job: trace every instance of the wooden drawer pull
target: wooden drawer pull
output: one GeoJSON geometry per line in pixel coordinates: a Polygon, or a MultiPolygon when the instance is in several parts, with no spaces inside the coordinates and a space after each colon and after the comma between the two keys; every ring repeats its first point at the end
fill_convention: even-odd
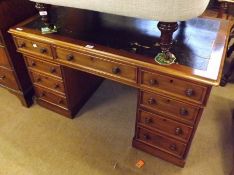
{"type": "Polygon", "coordinates": [[[170,144],[170,150],[175,151],[177,150],[177,148],[176,144],[172,144],[171,146],[170,144]]]}
{"type": "Polygon", "coordinates": [[[40,51],[40,53],[44,54],[47,53],[47,49],[45,48],[41,48],[40,51]]]}
{"type": "Polygon", "coordinates": [[[37,66],[36,65],[36,64],[33,60],[31,63],[32,68],[33,67],[37,66]]]}
{"type": "Polygon", "coordinates": [[[56,72],[56,68],[55,67],[51,67],[50,70],[51,73],[55,73],[56,72]]]}
{"type": "Polygon", "coordinates": [[[46,96],[45,92],[42,92],[39,96],[39,98],[45,97],[46,96]]]}
{"type": "Polygon", "coordinates": [[[66,57],[67,61],[72,61],[74,58],[75,57],[71,54],[68,54],[66,57]]]}
{"type": "Polygon", "coordinates": [[[152,124],[153,123],[153,119],[151,118],[145,118],[145,123],[148,124],[152,124]]]}
{"type": "Polygon", "coordinates": [[[119,74],[121,71],[122,70],[118,67],[114,67],[112,70],[112,73],[115,74],[119,74]]]}
{"type": "Polygon", "coordinates": [[[19,44],[19,48],[25,48],[26,46],[26,44],[24,42],[19,44]]]}
{"type": "Polygon", "coordinates": [[[186,108],[181,108],[180,111],[180,115],[185,116],[187,116],[189,112],[188,111],[186,108]]]}
{"type": "Polygon", "coordinates": [[[148,101],[148,105],[149,104],[151,105],[156,104],[156,100],[154,98],[150,98],[148,101]]]}
{"type": "Polygon", "coordinates": [[[56,89],[60,88],[59,84],[56,84],[54,87],[54,89],[56,89]]]}
{"type": "Polygon", "coordinates": [[[58,104],[63,104],[64,103],[63,99],[60,99],[58,102],[58,104]]]}
{"type": "Polygon", "coordinates": [[[178,135],[182,135],[183,134],[183,130],[182,129],[178,127],[178,128],[175,129],[175,134],[178,135]]]}
{"type": "Polygon", "coordinates": [[[151,140],[151,138],[149,134],[144,134],[143,136],[144,140],[151,140]]]}
{"type": "Polygon", "coordinates": [[[6,77],[7,76],[4,75],[0,76],[0,80],[4,80],[6,77]]]}
{"type": "Polygon", "coordinates": [[[150,79],[152,80],[149,80],[149,84],[153,86],[153,85],[157,85],[158,83],[158,81],[154,79],[150,79]]]}
{"type": "Polygon", "coordinates": [[[188,88],[185,92],[186,96],[191,97],[195,94],[195,91],[194,90],[189,88],[189,90],[188,88]]]}

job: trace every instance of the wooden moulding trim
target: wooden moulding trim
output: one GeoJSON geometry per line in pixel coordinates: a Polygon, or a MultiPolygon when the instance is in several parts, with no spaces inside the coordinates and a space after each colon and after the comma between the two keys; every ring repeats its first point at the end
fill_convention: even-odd
{"type": "Polygon", "coordinates": [[[172,75],[186,79],[199,82],[203,84],[212,85],[218,86],[220,82],[223,64],[225,57],[225,52],[227,48],[228,33],[227,26],[228,28],[227,22],[222,22],[220,27],[220,31],[218,34],[216,41],[213,46],[212,54],[210,59],[210,63],[206,71],[195,69],[190,68],[186,66],[175,64],[169,66],[161,66],[157,64],[153,61],[144,62],[145,57],[137,56],[133,56],[138,59],[130,59],[131,54],[124,52],[125,56],[120,56],[116,51],[116,50],[97,45],[95,45],[95,49],[89,49],[84,47],[89,43],[81,41],[77,41],[72,43],[68,40],[69,41],[63,41],[47,37],[34,32],[34,31],[29,29],[23,28],[23,31],[18,31],[14,28],[10,29],[9,32],[16,36],[24,38],[30,39],[44,43],[50,44],[55,47],[60,45],[63,49],[65,44],[67,49],[79,52],[83,52],[102,57],[113,60],[120,61],[127,63],[131,65],[140,67],[144,68],[148,68],[162,72],[166,74],[172,75]],[[109,50],[107,52],[103,50],[109,50]]]}

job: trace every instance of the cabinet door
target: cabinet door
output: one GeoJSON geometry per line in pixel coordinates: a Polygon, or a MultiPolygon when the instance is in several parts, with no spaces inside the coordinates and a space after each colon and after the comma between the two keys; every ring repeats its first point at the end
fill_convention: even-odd
{"type": "Polygon", "coordinates": [[[6,52],[5,48],[0,46],[0,66],[5,66],[3,67],[11,68],[10,61],[9,63],[8,57],[6,53],[6,52]]]}

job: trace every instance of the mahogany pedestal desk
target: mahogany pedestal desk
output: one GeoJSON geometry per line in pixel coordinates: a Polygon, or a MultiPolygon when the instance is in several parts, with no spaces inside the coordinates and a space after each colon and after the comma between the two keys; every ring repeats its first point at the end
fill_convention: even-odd
{"type": "Polygon", "coordinates": [[[168,66],[161,66],[154,61],[154,57],[160,51],[159,40],[160,33],[157,29],[157,22],[125,17],[62,7],[53,9],[51,21],[59,27],[57,33],[43,35],[40,30],[41,22],[39,17],[33,17],[10,29],[19,52],[23,54],[36,93],[37,101],[40,105],[69,117],[73,117],[105,78],[138,88],[138,104],[136,110],[136,126],[132,146],[177,165],[183,167],[196,130],[211,91],[212,86],[219,85],[228,39],[228,22],[211,19],[199,18],[181,23],[179,29],[175,35],[174,53],[176,54],[178,63],[168,66]]]}

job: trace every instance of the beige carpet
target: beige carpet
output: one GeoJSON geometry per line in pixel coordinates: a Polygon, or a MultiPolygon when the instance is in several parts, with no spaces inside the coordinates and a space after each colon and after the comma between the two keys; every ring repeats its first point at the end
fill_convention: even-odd
{"type": "Polygon", "coordinates": [[[125,86],[109,81],[105,81],[99,89],[89,101],[75,119],[71,120],[38,106],[37,104],[29,109],[22,107],[18,99],[7,91],[0,87],[0,175],[142,175],[227,175],[231,172],[233,153],[233,143],[232,110],[234,107],[234,84],[229,84],[224,88],[219,87],[213,89],[209,102],[201,121],[192,146],[185,168],[182,169],[131,147],[131,142],[134,131],[136,100],[136,90],[130,87],[125,86]],[[145,160],[145,166],[140,169],[136,168],[135,164],[138,159],[145,160]],[[117,164],[116,168],[113,167],[117,164]]]}

